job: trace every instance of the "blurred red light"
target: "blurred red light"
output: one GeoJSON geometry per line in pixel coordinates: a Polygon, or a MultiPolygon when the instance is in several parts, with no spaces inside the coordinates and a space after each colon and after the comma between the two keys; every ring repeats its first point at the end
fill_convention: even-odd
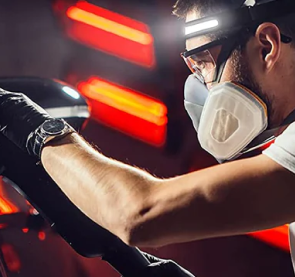
{"type": "Polygon", "coordinates": [[[16,206],[5,198],[5,194],[3,190],[3,179],[1,176],[0,181],[0,215],[16,213],[19,211],[18,207],[16,206]]]}
{"type": "Polygon", "coordinates": [[[7,200],[0,196],[0,215],[9,214],[10,214],[18,212],[18,208],[16,206],[9,202],[7,200]]]}
{"type": "Polygon", "coordinates": [[[44,231],[40,231],[38,234],[38,237],[40,241],[44,241],[46,239],[46,235],[44,231]]]}
{"type": "Polygon", "coordinates": [[[146,96],[140,93],[109,82],[98,78],[93,77],[85,82],[81,82],[78,86],[79,91],[91,102],[92,110],[92,117],[109,126],[150,144],[157,146],[161,146],[165,143],[166,137],[166,131],[168,119],[167,116],[167,107],[159,101],[146,96]]]}
{"type": "Polygon", "coordinates": [[[121,15],[102,8],[84,1],[80,1],[76,5],[69,8],[66,13],[67,17],[71,20],[71,24],[68,24],[66,29],[67,33],[71,38],[96,49],[100,50],[137,64],[147,67],[153,67],[155,64],[154,50],[153,43],[153,38],[149,31],[148,26],[143,23],[121,15]]]}
{"type": "Polygon", "coordinates": [[[29,229],[28,228],[24,228],[22,229],[23,233],[28,233],[29,231],[29,229]]]}
{"type": "Polygon", "coordinates": [[[16,272],[20,271],[21,265],[21,263],[18,255],[16,251],[12,245],[8,244],[5,244],[1,245],[1,248],[4,260],[7,267],[10,272],[16,272]]]}
{"type": "Polygon", "coordinates": [[[288,225],[284,225],[284,226],[279,227],[264,231],[257,232],[251,233],[249,235],[262,241],[286,251],[290,251],[288,225]]]}
{"type": "Polygon", "coordinates": [[[8,224],[3,223],[1,224],[0,225],[0,229],[4,229],[8,227],[8,224]]]}

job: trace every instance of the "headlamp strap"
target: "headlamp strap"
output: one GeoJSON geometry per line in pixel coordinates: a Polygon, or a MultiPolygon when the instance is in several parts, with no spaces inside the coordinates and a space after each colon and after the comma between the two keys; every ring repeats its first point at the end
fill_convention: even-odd
{"type": "Polygon", "coordinates": [[[228,59],[235,48],[236,42],[238,41],[229,39],[227,43],[225,43],[221,46],[221,50],[216,63],[216,69],[214,74],[213,83],[219,83],[222,77],[223,72],[228,59]]]}

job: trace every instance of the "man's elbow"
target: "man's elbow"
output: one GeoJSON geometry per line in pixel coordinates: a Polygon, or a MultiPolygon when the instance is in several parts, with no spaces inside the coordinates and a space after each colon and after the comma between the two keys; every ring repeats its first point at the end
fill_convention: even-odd
{"type": "Polygon", "coordinates": [[[167,231],[164,224],[162,224],[162,218],[161,213],[154,213],[157,207],[152,205],[148,207],[146,205],[144,209],[138,210],[138,213],[126,224],[121,238],[127,245],[135,247],[160,247],[165,245],[171,242],[167,231]]]}
{"type": "Polygon", "coordinates": [[[148,227],[151,226],[142,220],[140,221],[130,222],[130,223],[127,228],[126,227],[123,233],[122,231],[120,238],[128,245],[134,247],[158,247],[163,246],[164,243],[162,242],[161,241],[157,233],[158,232],[153,232],[152,228],[148,227]]]}
{"type": "Polygon", "coordinates": [[[117,217],[116,232],[114,232],[118,237],[128,245],[133,246],[141,247],[146,246],[154,246],[152,247],[160,246],[158,242],[158,232],[155,230],[159,229],[154,227],[159,218],[155,212],[157,209],[158,203],[157,205],[156,197],[158,189],[150,189],[152,188],[156,188],[160,185],[159,181],[151,186],[150,185],[148,190],[144,193],[140,194],[135,194],[127,200],[121,208],[121,212],[117,213],[117,217]]]}
{"type": "Polygon", "coordinates": [[[120,239],[126,244],[133,247],[141,247],[143,243],[141,239],[138,235],[138,232],[134,230],[136,229],[134,228],[129,228],[127,229],[119,235],[120,239]]]}
{"type": "Polygon", "coordinates": [[[143,205],[139,205],[137,208],[130,212],[127,218],[125,216],[124,223],[120,226],[120,230],[118,235],[120,239],[124,241],[127,245],[137,247],[158,247],[162,245],[159,239],[159,233],[155,227],[154,229],[155,222],[157,218],[152,217],[151,214],[154,208],[152,205],[148,205],[146,200],[143,205]]]}

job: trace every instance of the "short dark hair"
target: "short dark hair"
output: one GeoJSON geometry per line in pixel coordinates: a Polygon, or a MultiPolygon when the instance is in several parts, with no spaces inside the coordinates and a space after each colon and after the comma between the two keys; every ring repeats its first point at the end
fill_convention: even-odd
{"type": "Polygon", "coordinates": [[[231,0],[177,0],[177,1],[173,7],[173,14],[181,18],[185,18],[187,14],[194,11],[198,11],[202,17],[205,16],[216,13],[216,12],[220,12],[229,8],[231,4],[231,0]]]}
{"type": "MultiPolygon", "coordinates": [[[[207,16],[230,9],[232,5],[232,0],[178,0],[173,7],[173,14],[181,18],[186,18],[187,14],[191,12],[195,11],[199,13],[201,17],[207,16]]],[[[295,46],[295,12],[286,16],[270,21],[277,25],[280,30],[283,34],[293,38],[292,45],[295,46]]],[[[212,36],[216,38],[215,39],[220,37],[223,34],[220,32],[216,36],[212,36]]]]}

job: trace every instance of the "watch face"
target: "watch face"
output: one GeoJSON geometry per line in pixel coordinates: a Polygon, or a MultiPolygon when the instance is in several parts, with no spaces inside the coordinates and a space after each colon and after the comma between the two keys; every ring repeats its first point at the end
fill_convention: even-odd
{"type": "Polygon", "coordinates": [[[53,120],[49,120],[44,123],[42,127],[44,131],[50,135],[56,135],[60,133],[64,130],[65,126],[65,124],[62,120],[54,119],[53,120]]]}

